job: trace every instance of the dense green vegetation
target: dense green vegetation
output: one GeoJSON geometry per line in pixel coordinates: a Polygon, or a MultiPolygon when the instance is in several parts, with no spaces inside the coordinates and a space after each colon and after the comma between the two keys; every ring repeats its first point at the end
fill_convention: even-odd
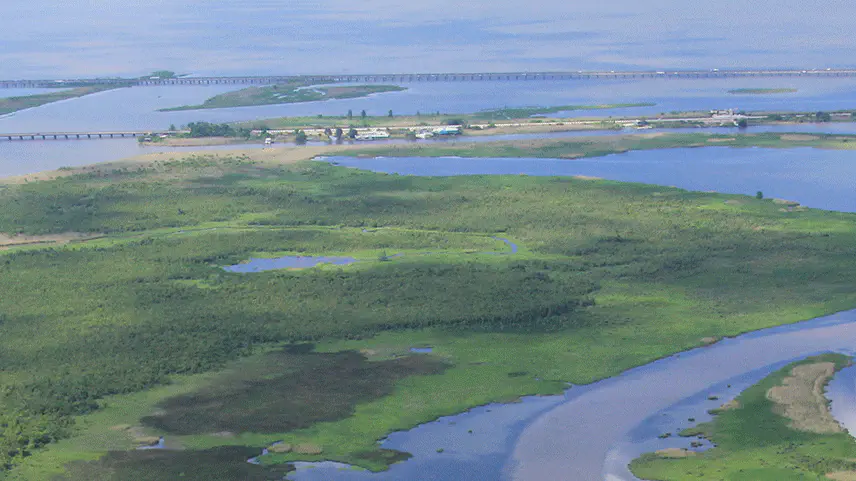
{"type": "Polygon", "coordinates": [[[819,434],[789,428],[789,420],[775,411],[773,402],[768,399],[767,392],[774,386],[779,386],[796,365],[819,362],[834,362],[839,369],[849,364],[849,358],[842,355],[824,355],[791,364],[743,392],[737,399],[740,407],[718,411],[714,420],[682,434],[689,436],[701,435],[713,442],[716,446],[700,455],[679,459],[665,459],[654,454],[646,455],[630,464],[635,475],[643,479],[664,481],[692,479],[705,480],[785,481],[794,480],[828,480],[827,473],[856,470],[856,443],[849,433],[819,434]]]}
{"type": "Polygon", "coordinates": [[[163,109],[161,111],[197,110],[202,109],[238,107],[307,102],[337,99],[344,99],[364,97],[372,94],[407,90],[402,87],[391,85],[324,86],[315,86],[304,80],[296,79],[291,83],[259,87],[251,87],[218,95],[208,99],[204,103],[197,105],[188,105],[163,109]]]}
{"type": "MultiPolygon", "coordinates": [[[[189,132],[185,135],[192,138],[207,137],[248,137],[252,134],[249,130],[241,128],[236,128],[229,124],[217,124],[202,121],[198,122],[192,122],[187,125],[189,132]]],[[[175,136],[180,138],[180,135],[175,136]]]]}
{"type": "MultiPolygon", "coordinates": [[[[420,178],[368,173],[312,162],[287,165],[259,163],[248,157],[194,157],[142,167],[90,172],[0,188],[0,232],[41,235],[75,231],[104,233],[103,238],[55,246],[40,244],[0,252],[0,366],[3,462],[24,479],[43,479],[71,461],[90,461],[106,452],[127,449],[129,440],[106,428],[112,424],[143,424],[189,450],[169,463],[191,462],[213,446],[263,446],[278,440],[323,446],[323,457],[378,469],[400,457],[378,450],[375,441],[390,432],[486,402],[561,391],[567,382],[586,383],[700,343],[703,337],[727,335],[811,317],[856,305],[852,245],[856,216],[810,210],[788,211],[771,201],[650,186],[554,177],[492,176],[420,178]],[[351,266],[240,275],[219,268],[256,255],[351,255],[362,261],[351,266]],[[240,394],[236,377],[209,377],[191,382],[180,376],[217,370],[253,353],[267,369],[237,369],[251,389],[240,394]],[[335,377],[360,368],[371,383],[337,383],[350,394],[329,395],[331,383],[309,384],[302,363],[335,377]],[[270,413],[271,429],[258,427],[232,437],[215,434],[243,424],[248,414],[239,407],[250,397],[270,413]],[[267,357],[270,345],[317,342],[316,355],[267,357]],[[170,380],[187,390],[156,396],[117,414],[112,410],[170,380]],[[228,406],[224,414],[200,408],[190,424],[182,424],[182,405],[228,406]],[[269,387],[288,386],[314,400],[307,407],[269,387]],[[435,352],[414,362],[407,357],[411,345],[435,346],[435,352]],[[508,249],[493,236],[508,237],[522,246],[518,254],[495,255],[508,249]]],[[[130,469],[139,459],[115,454],[95,463],[74,466],[69,479],[91,479],[92,470],[130,469]]],[[[269,455],[268,463],[320,457],[295,453],[269,455]]],[[[571,144],[548,151],[557,156],[575,153],[571,144]]]]}
{"type": "Polygon", "coordinates": [[[76,86],[69,84],[70,88],[47,93],[13,97],[0,98],[0,115],[2,115],[51,103],[63,100],[72,99],[99,92],[129,86],[130,82],[126,85],[116,85],[118,84],[102,85],[76,86]]]}
{"type": "Polygon", "coordinates": [[[728,93],[733,94],[752,94],[756,95],[773,94],[794,93],[798,92],[798,89],[792,88],[742,88],[738,89],[733,89],[728,91],[728,93]]]}

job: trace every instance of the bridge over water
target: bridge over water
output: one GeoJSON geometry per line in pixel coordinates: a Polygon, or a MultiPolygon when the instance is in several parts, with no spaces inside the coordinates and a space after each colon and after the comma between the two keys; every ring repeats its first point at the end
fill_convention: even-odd
{"type": "Polygon", "coordinates": [[[298,80],[306,80],[316,83],[370,83],[449,82],[581,80],[661,79],[749,78],[774,77],[835,78],[840,77],[856,77],[856,69],[801,70],[797,69],[760,69],[756,70],[692,70],[670,71],[587,71],[565,72],[516,72],[494,73],[425,73],[369,74],[289,76],[221,76],[131,79],[111,78],[51,80],[0,80],[0,88],[53,88],[67,86],[94,85],[119,85],[152,86],[175,85],[179,86],[218,85],[268,85],[298,80]]]}
{"type": "Polygon", "coordinates": [[[43,140],[70,140],[93,139],[118,138],[129,138],[146,137],[162,135],[170,135],[178,133],[186,133],[187,131],[154,132],[152,131],[132,131],[105,131],[83,132],[49,132],[27,133],[0,133],[0,141],[20,141],[43,140]]]}

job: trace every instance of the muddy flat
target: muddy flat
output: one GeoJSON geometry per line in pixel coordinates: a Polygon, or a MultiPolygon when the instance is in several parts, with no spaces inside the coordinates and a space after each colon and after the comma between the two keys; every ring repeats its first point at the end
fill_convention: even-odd
{"type": "Polygon", "coordinates": [[[797,366],[793,369],[791,375],[783,380],[782,385],[771,388],[767,393],[767,398],[775,403],[774,411],[791,420],[790,426],[794,429],[821,434],[843,432],[843,428],[836,422],[829,411],[828,402],[824,394],[824,387],[835,371],[835,365],[830,362],[824,362],[797,366]]]}

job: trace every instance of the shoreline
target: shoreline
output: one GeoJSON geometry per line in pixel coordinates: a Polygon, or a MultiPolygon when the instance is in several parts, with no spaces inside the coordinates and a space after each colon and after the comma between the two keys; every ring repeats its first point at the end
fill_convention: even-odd
{"type": "MultiPolygon", "coordinates": [[[[565,158],[595,157],[638,150],[661,150],[677,148],[727,147],[736,148],[812,148],[836,150],[856,150],[856,134],[818,134],[774,132],[719,134],[695,132],[629,132],[615,131],[613,135],[603,135],[502,140],[486,142],[467,142],[465,137],[458,142],[426,141],[399,143],[360,142],[322,145],[291,145],[275,144],[262,148],[245,148],[259,143],[243,141],[233,142],[227,138],[217,138],[215,143],[207,143],[207,139],[178,139],[189,141],[172,144],[146,144],[145,147],[189,147],[187,151],[146,153],[97,163],[39,171],[34,173],[0,177],[0,186],[45,180],[77,174],[142,166],[179,157],[207,155],[226,156],[247,156],[265,163],[286,164],[311,160],[315,157],[337,155],[351,156],[422,157],[455,156],[475,158],[494,157],[510,158],[518,157],[565,158]],[[236,147],[213,150],[192,150],[192,147],[227,147],[231,145],[236,147]],[[568,151],[563,153],[555,149],[564,149],[568,151]]],[[[597,128],[580,132],[604,132],[597,128]]]]}

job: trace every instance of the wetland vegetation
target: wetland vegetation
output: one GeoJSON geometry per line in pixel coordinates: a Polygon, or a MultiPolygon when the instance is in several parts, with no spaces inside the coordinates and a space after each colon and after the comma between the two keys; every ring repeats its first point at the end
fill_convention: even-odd
{"type": "Polygon", "coordinates": [[[175,111],[238,107],[295,103],[325,100],[357,98],[379,93],[403,91],[407,88],[391,85],[341,85],[315,86],[299,78],[289,83],[258,87],[253,86],[236,91],[222,94],[213,97],[198,105],[188,105],[163,109],[159,111],[175,111]]]}
{"type": "Polygon", "coordinates": [[[847,480],[856,477],[856,441],[831,418],[823,390],[833,373],[850,364],[850,358],[836,353],[806,359],[787,366],[746,390],[734,401],[712,412],[716,414],[713,421],[685,430],[680,436],[691,437],[702,436],[716,446],[702,453],[686,450],[673,449],[645,455],[631,463],[633,473],[642,479],[664,481],[689,479],[710,480],[728,479],[753,481],[822,480],[847,480]]]}
{"type": "MultiPolygon", "coordinates": [[[[856,215],[814,210],[789,210],[770,200],[635,184],[557,177],[499,176],[424,178],[369,173],[316,162],[291,162],[257,156],[187,156],[168,161],[65,172],[56,179],[0,186],[0,232],[37,239],[74,233],[66,243],[17,243],[0,252],[0,385],[0,462],[14,479],[128,479],[127,473],[153,463],[185,473],[198,468],[215,448],[235,452],[232,479],[254,479],[245,470],[258,470],[259,480],[289,461],[328,459],[379,470],[407,455],[377,448],[385,434],[489,402],[563,391],[568,383],[585,384],[718,337],[810,318],[856,305],[853,247],[856,215]],[[221,269],[251,257],[330,255],[356,257],[356,264],[240,275],[221,269]],[[264,469],[240,461],[250,447],[256,453],[280,440],[295,448],[258,458],[264,469]],[[168,451],[152,454],[127,450],[150,436],[165,436],[168,451]],[[497,237],[508,238],[520,247],[513,255],[490,255],[509,248],[497,237]],[[431,353],[411,353],[413,346],[432,346],[431,353]]],[[[594,144],[572,143],[479,146],[480,153],[573,156],[594,144]]],[[[739,142],[778,143],[783,139],[758,135],[739,142]]],[[[844,144],[840,136],[806,142],[844,144]]],[[[630,140],[611,139],[618,148],[631,148],[630,140]]],[[[645,137],[641,144],[664,142],[662,137],[645,137]]],[[[706,136],[687,139],[709,146],[706,136]]]]}

